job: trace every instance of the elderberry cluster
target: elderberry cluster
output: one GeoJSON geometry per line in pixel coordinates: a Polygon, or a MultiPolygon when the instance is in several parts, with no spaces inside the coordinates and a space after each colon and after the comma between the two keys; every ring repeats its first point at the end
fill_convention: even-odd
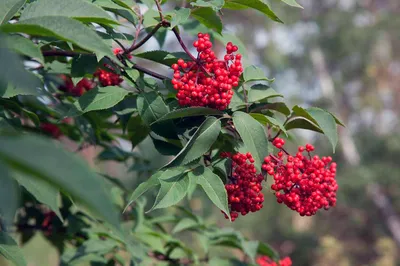
{"type": "Polygon", "coordinates": [[[293,210],[297,211],[302,216],[310,216],[315,214],[319,209],[323,208],[327,210],[332,206],[336,206],[336,193],[338,189],[338,185],[335,179],[336,171],[336,163],[332,162],[332,157],[320,157],[316,155],[312,157],[311,153],[314,149],[313,145],[308,144],[304,147],[300,146],[295,156],[290,155],[283,149],[284,143],[284,139],[276,138],[272,144],[280,150],[277,155],[270,155],[265,157],[262,169],[272,176],[275,182],[270,186],[275,192],[278,203],[283,203],[293,210]]]}
{"type": "MultiPolygon", "coordinates": [[[[231,158],[232,162],[232,172],[228,182],[225,186],[228,196],[228,202],[230,209],[230,215],[233,222],[238,216],[240,214],[244,216],[250,212],[254,212],[258,211],[263,207],[264,197],[263,193],[261,192],[262,188],[261,182],[265,179],[261,174],[257,174],[257,171],[254,165],[254,160],[251,154],[249,153],[244,154],[240,153],[233,155],[229,153],[222,153],[220,157],[231,158]]],[[[228,218],[226,213],[224,217],[228,218]]]]}
{"type": "Polygon", "coordinates": [[[74,96],[78,97],[82,95],[87,91],[91,90],[92,89],[96,86],[96,83],[86,78],[81,79],[75,86],[72,80],[69,76],[63,74],[59,77],[65,82],[59,86],[59,90],[63,91],[73,96],[74,96]]]}
{"type": "Polygon", "coordinates": [[[286,257],[278,262],[278,263],[274,261],[270,258],[267,256],[259,256],[256,261],[259,266],[292,266],[292,262],[290,258],[288,257],[286,257]]]}
{"type": "Polygon", "coordinates": [[[213,45],[208,34],[198,33],[198,40],[193,43],[198,53],[196,61],[190,61],[186,62],[181,58],[176,63],[171,66],[174,71],[172,82],[173,87],[178,91],[177,96],[178,101],[181,106],[206,106],[221,110],[227,109],[233,95],[233,88],[239,85],[239,77],[243,71],[241,60],[241,54],[234,54],[238,51],[238,47],[229,42],[226,47],[226,53],[223,60],[218,60],[212,48],[213,45]]]}
{"type": "Polygon", "coordinates": [[[109,69],[109,71],[102,69],[97,69],[95,73],[93,75],[98,78],[98,80],[101,86],[104,87],[118,85],[124,80],[118,74],[114,73],[110,66],[109,67],[106,63],[104,66],[108,69],[109,69]]]}

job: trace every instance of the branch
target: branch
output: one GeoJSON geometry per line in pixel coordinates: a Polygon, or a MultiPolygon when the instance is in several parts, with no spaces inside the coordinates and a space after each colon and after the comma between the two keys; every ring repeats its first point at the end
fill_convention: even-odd
{"type": "Polygon", "coordinates": [[[160,20],[163,21],[164,21],[164,17],[163,16],[162,11],[159,0],[155,0],[156,5],[160,16],[160,20]]]}
{"type": "MultiPolygon", "coordinates": [[[[171,258],[168,256],[158,252],[148,252],[148,256],[152,258],[156,259],[160,261],[166,261],[174,264],[181,265],[189,265],[194,263],[195,261],[191,259],[187,258],[175,259],[171,258]]],[[[208,262],[209,260],[208,256],[203,258],[199,259],[199,262],[208,262]]]]}
{"type": "Polygon", "coordinates": [[[168,77],[162,75],[147,69],[135,64],[135,65],[132,66],[132,68],[149,75],[158,79],[163,80],[168,79],[168,77]]]}
{"type": "Polygon", "coordinates": [[[130,53],[135,50],[139,48],[149,40],[164,24],[164,22],[162,21],[156,25],[150,33],[149,33],[138,43],[137,44],[133,43],[132,46],[125,50],[124,54],[126,54],[130,53]]]}
{"type": "Polygon", "coordinates": [[[89,53],[80,53],[72,51],[56,50],[50,50],[46,51],[42,51],[43,56],[63,56],[72,57],[77,56],[83,54],[91,54],[89,53]]]}

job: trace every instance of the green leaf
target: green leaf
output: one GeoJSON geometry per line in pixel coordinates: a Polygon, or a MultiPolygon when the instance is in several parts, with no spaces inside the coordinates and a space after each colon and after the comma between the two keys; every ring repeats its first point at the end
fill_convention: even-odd
{"type": "Polygon", "coordinates": [[[98,63],[95,55],[86,55],[82,54],[78,56],[76,56],[72,59],[71,68],[71,76],[74,77],[83,77],[88,74],[91,74],[95,72],[98,66],[98,63]]]}
{"type": "Polygon", "coordinates": [[[148,51],[143,53],[135,54],[135,57],[137,57],[153,61],[158,63],[163,64],[169,67],[173,64],[176,63],[179,58],[181,58],[185,60],[191,60],[189,56],[186,53],[182,52],[178,52],[172,53],[165,51],[159,50],[155,50],[153,51],[148,51]]]}
{"type": "Polygon", "coordinates": [[[323,133],[323,132],[319,127],[318,125],[317,125],[313,122],[305,118],[301,117],[297,117],[291,120],[287,123],[285,125],[286,130],[297,129],[304,129],[313,131],[324,134],[323,133]]]}
{"type": "Polygon", "coordinates": [[[54,211],[61,221],[63,221],[63,218],[59,210],[58,202],[59,198],[59,190],[55,187],[44,180],[29,176],[25,175],[26,174],[19,172],[14,173],[14,177],[20,185],[21,185],[30,193],[40,202],[49,206],[50,209],[54,211]]]}
{"type": "Polygon", "coordinates": [[[270,98],[278,97],[282,97],[284,96],[278,93],[273,89],[266,85],[260,84],[254,84],[249,91],[248,100],[248,101],[253,102],[262,102],[270,98]]]}
{"type": "Polygon", "coordinates": [[[250,258],[252,263],[255,263],[255,257],[256,257],[259,244],[259,242],[257,241],[247,241],[243,240],[242,242],[242,246],[243,250],[248,257],[250,258]]]}
{"type": "Polygon", "coordinates": [[[271,19],[278,22],[283,23],[275,14],[270,8],[267,4],[260,0],[226,0],[225,3],[224,8],[233,9],[253,8],[261,12],[267,16],[271,19]]]}
{"type": "Polygon", "coordinates": [[[203,7],[208,7],[212,8],[215,12],[219,11],[224,5],[224,0],[212,0],[205,2],[207,1],[202,0],[198,0],[196,1],[191,3],[192,6],[203,7]]]}
{"type": "Polygon", "coordinates": [[[18,185],[12,177],[10,171],[4,163],[0,161],[0,185],[1,183],[0,190],[0,219],[2,222],[2,226],[1,230],[4,231],[8,230],[8,228],[14,224],[14,219],[16,210],[19,206],[20,194],[18,185]]]}
{"type": "Polygon", "coordinates": [[[268,154],[268,140],[263,127],[258,121],[248,114],[240,111],[238,111],[233,114],[233,120],[235,127],[242,139],[244,143],[246,150],[252,154],[255,161],[255,166],[258,171],[261,171],[261,165],[264,159],[268,154]]]}
{"type": "Polygon", "coordinates": [[[133,148],[147,137],[150,132],[150,128],[144,123],[142,119],[139,115],[135,115],[130,118],[127,125],[128,137],[132,144],[132,148],[133,148]]]}
{"type": "Polygon", "coordinates": [[[263,80],[271,82],[275,80],[274,79],[270,79],[266,77],[263,70],[256,66],[252,65],[245,68],[242,75],[243,77],[244,82],[248,82],[252,81],[263,80]]]}
{"type": "Polygon", "coordinates": [[[146,93],[141,93],[137,98],[137,108],[142,119],[144,123],[148,125],[155,133],[163,137],[170,138],[176,138],[176,132],[175,127],[172,121],[167,121],[159,123],[152,125],[153,121],[154,122],[169,112],[169,108],[168,107],[161,96],[155,92],[150,92],[146,93]]]}
{"type": "Polygon", "coordinates": [[[193,176],[191,177],[196,180],[197,184],[201,186],[207,195],[210,200],[221,210],[227,214],[230,219],[230,213],[228,205],[227,193],[224,185],[220,178],[209,169],[203,166],[199,166],[193,171],[188,174],[193,176]]]}
{"type": "Polygon", "coordinates": [[[190,229],[195,228],[199,226],[197,221],[190,218],[184,218],[180,220],[173,229],[172,232],[172,234],[174,234],[190,229]]]}
{"type": "Polygon", "coordinates": [[[303,8],[303,7],[294,0],[280,0],[283,2],[289,5],[294,7],[303,8]]]}
{"type": "Polygon", "coordinates": [[[196,131],[184,147],[174,159],[165,166],[184,165],[189,163],[200,157],[206,153],[217,139],[221,129],[221,121],[213,117],[208,117],[196,131]]]}
{"type": "Polygon", "coordinates": [[[163,178],[163,175],[159,178],[161,186],[156,198],[153,207],[147,212],[149,212],[155,209],[166,208],[175,205],[185,197],[189,184],[189,180],[186,172],[180,172],[173,176],[168,178],[163,178]]]}
{"type": "Polygon", "coordinates": [[[317,123],[321,129],[324,133],[324,134],[329,140],[332,146],[333,150],[333,152],[335,152],[335,148],[337,144],[338,140],[337,126],[334,117],[328,112],[319,108],[312,107],[312,108],[305,109],[317,123]]]}
{"type": "Polygon", "coordinates": [[[148,180],[140,184],[133,192],[128,203],[123,212],[125,212],[127,208],[128,207],[133,203],[142,195],[150,189],[160,184],[159,177],[166,172],[159,171],[151,176],[148,180]]]}
{"type": "Polygon", "coordinates": [[[44,64],[44,59],[42,54],[38,46],[36,45],[30,40],[19,35],[10,35],[6,37],[6,39],[9,48],[20,54],[25,55],[29,57],[37,59],[40,63],[44,64]]]}
{"type": "Polygon", "coordinates": [[[24,257],[22,252],[18,246],[14,239],[4,232],[0,231],[0,254],[3,256],[8,260],[12,262],[17,266],[24,266],[27,264],[24,257]]]}
{"type": "Polygon", "coordinates": [[[186,117],[200,116],[211,115],[218,115],[222,116],[224,112],[215,109],[204,107],[191,107],[187,108],[183,108],[175,110],[166,114],[153,123],[157,123],[161,121],[169,120],[186,117]]]}
{"type": "Polygon", "coordinates": [[[41,86],[41,82],[35,75],[25,70],[23,63],[17,55],[5,47],[7,44],[5,38],[3,40],[3,36],[0,36],[0,57],[3,62],[8,62],[0,64],[0,97],[4,97],[8,98],[20,94],[37,94],[36,88],[41,86]]]}
{"type": "Polygon", "coordinates": [[[83,24],[83,23],[67,17],[53,16],[45,16],[25,20],[12,24],[7,24],[0,27],[0,31],[9,32],[20,32],[34,35],[54,37],[73,43],[89,51],[95,52],[98,57],[98,59],[107,56],[117,61],[116,57],[112,52],[111,47],[109,47],[104,43],[103,39],[92,30],[83,24]]]}
{"type": "Polygon", "coordinates": [[[221,19],[212,8],[208,7],[201,7],[199,8],[194,9],[191,11],[191,15],[202,24],[208,28],[214,30],[220,34],[221,34],[223,26],[221,19]]]}
{"type": "MultiPolygon", "coordinates": [[[[322,109],[313,107],[311,108],[305,109],[297,105],[292,108],[293,112],[296,116],[302,117],[312,122],[310,127],[310,123],[305,124],[312,129],[312,123],[314,123],[324,134],[327,137],[331,144],[334,152],[338,141],[337,127],[335,119],[330,113],[322,109]]],[[[291,122],[286,125],[286,130],[289,127],[293,128],[295,122],[291,122]]],[[[302,122],[304,123],[304,119],[302,122]]]]}
{"type": "Polygon", "coordinates": [[[108,13],[98,6],[87,1],[79,0],[37,0],[27,5],[24,9],[20,18],[20,21],[29,19],[34,18],[47,16],[70,17],[79,20],[83,22],[92,22],[108,24],[120,24],[111,17],[108,13]]]}
{"type": "Polygon", "coordinates": [[[150,92],[146,93],[141,93],[137,98],[137,107],[139,111],[139,113],[143,120],[147,125],[150,125],[157,120],[168,113],[169,109],[165,103],[161,96],[160,96],[155,92],[150,92]]]}
{"type": "Polygon", "coordinates": [[[274,260],[278,260],[279,258],[279,254],[270,246],[269,245],[262,242],[259,242],[258,248],[257,252],[262,255],[265,255],[274,260]]]}
{"type": "Polygon", "coordinates": [[[255,108],[260,107],[262,106],[264,110],[272,110],[277,111],[285,115],[285,116],[289,116],[291,112],[287,105],[283,102],[275,102],[273,103],[266,103],[268,104],[263,103],[255,106],[255,108]]]}
{"type": "Polygon", "coordinates": [[[189,179],[189,184],[187,192],[187,196],[189,200],[191,200],[194,192],[195,192],[195,191],[197,187],[197,181],[194,177],[194,176],[189,173],[188,175],[189,179]]]}
{"type": "Polygon", "coordinates": [[[114,106],[124,99],[124,98],[129,92],[121,87],[113,86],[109,86],[107,87],[103,87],[95,88],[87,92],[76,101],[66,115],[67,117],[71,117],[80,115],[89,111],[102,110],[110,108],[114,106]]]}
{"type": "Polygon", "coordinates": [[[272,125],[270,126],[275,126],[279,128],[283,132],[287,135],[287,133],[283,123],[276,119],[272,117],[257,113],[250,113],[250,115],[264,126],[265,126],[268,124],[272,125]]]}
{"type": "Polygon", "coordinates": [[[0,25],[3,24],[7,23],[18,11],[24,4],[27,1],[25,0],[2,0],[0,3],[0,25]]]}
{"type": "Polygon", "coordinates": [[[188,19],[190,15],[190,9],[186,8],[181,8],[177,10],[172,10],[174,11],[167,13],[172,16],[171,22],[171,26],[169,27],[173,28],[176,26],[184,24],[188,19]]]}
{"type": "Polygon", "coordinates": [[[119,219],[109,193],[103,184],[103,180],[91,171],[83,162],[82,158],[79,158],[61,148],[60,145],[56,145],[47,138],[25,135],[20,137],[0,136],[0,158],[6,163],[17,170],[33,177],[43,179],[55,186],[62,189],[62,191],[68,194],[74,199],[82,203],[99,216],[115,228],[119,228],[119,219]]]}

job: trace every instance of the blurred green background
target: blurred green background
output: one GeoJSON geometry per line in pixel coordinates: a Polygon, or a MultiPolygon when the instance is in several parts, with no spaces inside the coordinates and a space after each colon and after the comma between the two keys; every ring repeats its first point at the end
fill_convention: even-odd
{"type": "MultiPolygon", "coordinates": [[[[240,218],[232,224],[226,221],[221,213],[199,192],[191,202],[183,202],[196,213],[205,216],[207,221],[239,230],[249,238],[267,242],[277,249],[282,256],[290,256],[295,266],[311,265],[326,266],[391,266],[400,265],[400,148],[400,0],[297,0],[305,9],[289,7],[276,0],[270,0],[271,7],[286,24],[274,23],[255,11],[223,12],[225,30],[241,39],[247,51],[247,62],[263,68],[268,77],[277,79],[271,86],[283,94],[290,105],[317,106],[337,114],[347,126],[339,131],[339,145],[334,155],[325,136],[306,131],[298,130],[289,144],[289,150],[294,151],[298,145],[313,142],[319,155],[332,155],[338,164],[337,178],[340,187],[337,207],[327,211],[322,211],[313,217],[301,217],[284,206],[276,203],[267,183],[264,190],[266,200],[262,211],[240,218]]],[[[55,250],[38,235],[23,248],[30,266],[52,265],[58,259],[55,250]]],[[[145,171],[139,176],[135,176],[126,165],[115,163],[99,164],[92,159],[98,151],[87,149],[82,152],[92,165],[124,180],[132,189],[137,182],[148,177],[145,171]]],[[[138,150],[155,168],[168,158],[162,158],[146,140],[138,150]]],[[[163,50],[179,49],[169,32],[163,50]]],[[[154,40],[141,50],[159,48],[158,43],[154,40]]],[[[184,39],[189,43],[193,41],[193,36],[187,34],[184,39]]],[[[191,235],[183,235],[187,240],[191,240],[191,235]]],[[[165,69],[159,69],[166,74],[171,74],[165,69]]],[[[74,146],[66,140],[67,145],[74,146]]]]}

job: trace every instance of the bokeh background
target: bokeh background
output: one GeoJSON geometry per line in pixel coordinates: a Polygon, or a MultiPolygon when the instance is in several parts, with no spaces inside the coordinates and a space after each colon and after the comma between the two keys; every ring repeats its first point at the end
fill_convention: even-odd
{"type": "MultiPolygon", "coordinates": [[[[266,183],[265,190],[266,200],[262,211],[240,218],[232,224],[226,221],[218,210],[199,192],[195,194],[192,202],[182,202],[196,213],[204,216],[207,222],[215,223],[223,227],[234,227],[250,238],[267,242],[277,249],[282,256],[291,256],[295,266],[391,266],[400,265],[400,88],[400,0],[297,0],[305,9],[290,7],[277,0],[270,0],[271,7],[286,24],[279,24],[267,19],[256,11],[224,12],[223,17],[226,32],[242,40],[247,54],[246,63],[254,64],[262,68],[268,77],[277,79],[271,87],[284,94],[289,105],[316,106],[327,109],[338,116],[347,126],[339,130],[339,145],[334,155],[325,136],[302,130],[295,131],[289,143],[289,151],[308,142],[314,144],[319,155],[332,155],[338,164],[337,179],[340,187],[337,207],[326,212],[322,211],[313,217],[301,217],[284,206],[277,204],[266,183]]],[[[146,179],[151,171],[167,160],[156,152],[150,141],[144,141],[136,150],[142,157],[133,165],[113,163],[102,164],[93,159],[100,150],[93,148],[83,149],[82,154],[91,165],[123,180],[129,188],[134,188],[138,181],[146,179]]],[[[30,266],[56,265],[57,257],[55,250],[38,234],[23,248],[30,266]]],[[[174,38],[168,34],[163,49],[171,51],[179,49],[174,38]]],[[[160,44],[153,39],[141,50],[160,49],[160,44]]],[[[191,235],[182,235],[190,243],[196,245],[191,235]]],[[[185,34],[185,40],[189,43],[193,42],[193,35],[185,34]]],[[[165,74],[170,75],[167,69],[158,69],[165,74]]],[[[188,27],[188,33],[198,30],[188,27]]],[[[121,143],[127,149],[131,149],[127,143],[121,143]]],[[[72,149],[73,144],[63,140],[72,149]]]]}

